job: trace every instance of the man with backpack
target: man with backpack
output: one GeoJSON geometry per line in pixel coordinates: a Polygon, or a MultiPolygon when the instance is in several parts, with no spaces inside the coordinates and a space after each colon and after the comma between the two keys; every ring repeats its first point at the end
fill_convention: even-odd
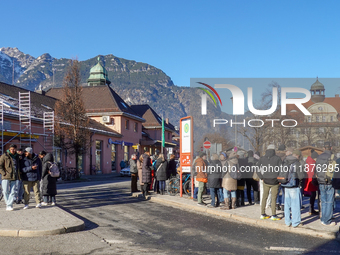
{"type": "Polygon", "coordinates": [[[316,163],[315,172],[319,185],[320,194],[321,200],[321,216],[320,220],[322,225],[331,226],[335,226],[337,222],[332,222],[333,213],[334,193],[334,188],[332,185],[334,171],[335,172],[339,171],[339,165],[336,165],[337,158],[335,156],[332,152],[332,145],[327,141],[324,145],[324,152],[317,157],[316,163]]]}
{"type": "Polygon", "coordinates": [[[285,159],[284,165],[278,179],[281,183],[281,186],[284,187],[285,197],[284,206],[285,223],[288,227],[292,226],[294,228],[302,226],[301,219],[301,212],[300,208],[301,200],[301,194],[299,186],[300,182],[304,179],[304,175],[302,167],[299,161],[301,154],[301,150],[294,150],[292,155],[288,155],[285,159]]]}

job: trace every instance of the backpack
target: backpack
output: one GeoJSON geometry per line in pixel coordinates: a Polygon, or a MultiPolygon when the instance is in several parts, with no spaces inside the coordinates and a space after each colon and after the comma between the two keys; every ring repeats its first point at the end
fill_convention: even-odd
{"type": "Polygon", "coordinates": [[[295,164],[291,164],[289,170],[287,171],[281,171],[277,179],[281,184],[282,187],[289,188],[297,187],[299,186],[299,182],[297,176],[296,170],[296,166],[295,164]]]}
{"type": "Polygon", "coordinates": [[[60,175],[60,171],[58,166],[57,163],[53,162],[48,162],[51,164],[49,169],[51,177],[56,177],[57,179],[60,175]]]}

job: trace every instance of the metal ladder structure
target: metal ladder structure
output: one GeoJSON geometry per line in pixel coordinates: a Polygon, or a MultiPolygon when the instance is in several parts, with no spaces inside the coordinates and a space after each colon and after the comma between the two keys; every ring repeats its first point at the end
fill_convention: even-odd
{"type": "Polygon", "coordinates": [[[31,107],[30,92],[19,92],[19,113],[20,133],[20,147],[22,147],[22,137],[24,133],[28,134],[29,136],[29,147],[32,147],[32,136],[31,115],[31,107]],[[27,130],[26,131],[26,132],[23,131],[27,130]]]}
{"type": "Polygon", "coordinates": [[[44,141],[44,147],[47,152],[49,152],[53,153],[54,147],[54,113],[53,111],[51,112],[44,112],[43,116],[43,120],[44,136],[45,134],[44,141]]]}
{"type": "Polygon", "coordinates": [[[0,150],[1,148],[0,154],[1,156],[4,152],[4,113],[3,100],[0,100],[0,117],[1,133],[1,137],[0,135],[1,142],[0,140],[1,144],[1,146],[0,150]]]}

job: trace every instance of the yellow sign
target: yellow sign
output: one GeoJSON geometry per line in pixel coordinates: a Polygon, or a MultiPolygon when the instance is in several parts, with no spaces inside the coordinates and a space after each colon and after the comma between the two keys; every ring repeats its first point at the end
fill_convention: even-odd
{"type": "Polygon", "coordinates": [[[138,149],[139,148],[139,144],[135,145],[133,145],[132,148],[134,149],[138,149]]]}
{"type": "MultiPolygon", "coordinates": [[[[13,137],[17,135],[18,137],[27,138],[29,138],[30,136],[29,134],[24,134],[16,135],[18,134],[15,132],[3,132],[4,137],[5,136],[9,136],[13,137]]],[[[31,135],[31,137],[32,138],[38,139],[40,137],[37,135],[31,135]]],[[[1,131],[0,133],[1,135],[1,131]]]]}

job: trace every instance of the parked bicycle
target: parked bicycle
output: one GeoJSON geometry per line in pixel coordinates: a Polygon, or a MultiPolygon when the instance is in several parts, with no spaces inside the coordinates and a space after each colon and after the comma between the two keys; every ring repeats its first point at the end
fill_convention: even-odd
{"type": "MultiPolygon", "coordinates": [[[[180,176],[178,175],[175,177],[170,178],[168,186],[168,193],[173,196],[174,196],[179,193],[180,193],[180,176]]],[[[186,174],[186,176],[183,176],[182,181],[182,185],[183,190],[186,195],[191,196],[191,181],[190,174],[186,174]]]]}
{"type": "Polygon", "coordinates": [[[62,168],[61,169],[61,179],[65,181],[75,180],[80,178],[81,176],[81,175],[80,171],[75,168],[68,167],[64,167],[62,168]]]}

